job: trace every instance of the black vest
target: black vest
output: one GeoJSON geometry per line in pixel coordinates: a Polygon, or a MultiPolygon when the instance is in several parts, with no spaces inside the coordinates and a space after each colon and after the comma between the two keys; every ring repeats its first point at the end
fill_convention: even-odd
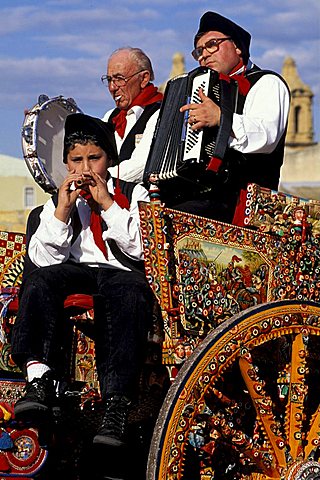
{"type": "MultiPolygon", "coordinates": [[[[261,186],[272,189],[277,190],[279,181],[281,167],[283,162],[286,131],[285,130],[274,151],[268,154],[256,153],[243,154],[231,148],[228,149],[224,158],[221,171],[221,179],[219,187],[220,192],[224,191],[224,195],[228,194],[234,197],[235,192],[238,195],[241,189],[245,189],[248,183],[256,183],[261,186]]],[[[260,69],[255,66],[245,75],[250,82],[251,88],[264,74],[272,74],[277,76],[286,84],[280,75],[274,72],[260,69]]],[[[245,101],[245,97],[239,96],[235,113],[242,114],[245,101]]]]}
{"type": "MultiPolygon", "coordinates": [[[[130,158],[136,146],[135,140],[137,135],[142,135],[145,129],[147,123],[150,118],[160,107],[160,102],[156,102],[145,107],[143,112],[139,118],[126,137],[122,144],[120,151],[118,152],[119,156],[119,162],[130,158]]],[[[110,115],[108,122],[111,122],[114,117],[119,113],[120,109],[116,108],[110,115]]]]}

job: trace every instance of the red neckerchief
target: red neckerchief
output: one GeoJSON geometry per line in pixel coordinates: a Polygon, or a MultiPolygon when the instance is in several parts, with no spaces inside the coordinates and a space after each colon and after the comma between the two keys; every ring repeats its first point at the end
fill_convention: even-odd
{"type": "Polygon", "coordinates": [[[246,96],[250,89],[250,84],[249,80],[245,77],[245,74],[246,68],[243,63],[241,59],[240,61],[231,71],[228,75],[221,73],[219,74],[219,78],[227,81],[230,82],[230,79],[235,80],[238,84],[239,93],[244,96],[246,96]],[[244,67],[242,72],[238,74],[234,74],[242,67],[244,67]]]}
{"type": "Polygon", "coordinates": [[[93,234],[94,239],[95,243],[103,253],[106,259],[108,259],[108,255],[106,246],[103,240],[102,235],[103,230],[102,227],[102,219],[100,213],[98,213],[98,204],[94,200],[90,192],[86,190],[81,190],[80,194],[87,202],[91,209],[90,222],[90,228],[93,234]]]}
{"type": "MultiPolygon", "coordinates": [[[[102,218],[98,208],[98,204],[94,200],[90,192],[86,190],[81,190],[80,194],[87,202],[91,209],[90,222],[90,228],[93,234],[94,239],[95,243],[99,248],[102,252],[108,261],[108,255],[106,245],[102,237],[103,228],[102,227],[102,218]]],[[[116,187],[115,187],[113,196],[111,195],[116,203],[122,208],[129,209],[130,206],[127,198],[121,191],[119,184],[119,179],[117,179],[116,187]]]]}
{"type": "Polygon", "coordinates": [[[158,92],[157,88],[152,84],[148,84],[133,101],[130,106],[126,109],[121,109],[119,113],[114,117],[112,118],[112,122],[114,123],[116,131],[121,138],[123,138],[125,132],[127,121],[126,117],[128,110],[134,106],[139,106],[144,107],[150,104],[162,101],[163,96],[162,93],[158,92]]]}

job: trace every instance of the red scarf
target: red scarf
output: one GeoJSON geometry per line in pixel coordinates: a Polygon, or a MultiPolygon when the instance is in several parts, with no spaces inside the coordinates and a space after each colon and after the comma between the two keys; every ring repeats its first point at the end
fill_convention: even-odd
{"type": "MultiPolygon", "coordinates": [[[[80,194],[87,202],[91,209],[90,222],[90,228],[93,234],[94,239],[95,243],[103,253],[106,259],[108,259],[108,255],[106,245],[102,237],[103,230],[102,227],[102,219],[101,215],[99,211],[98,204],[94,200],[90,192],[85,190],[81,190],[80,194]]],[[[122,208],[129,209],[129,202],[126,196],[122,193],[119,185],[119,181],[117,181],[117,184],[114,190],[115,191],[114,196],[111,195],[116,203],[122,208]]]]}
{"type": "Polygon", "coordinates": [[[118,133],[121,138],[123,138],[125,132],[127,121],[126,117],[128,110],[134,106],[139,106],[144,107],[150,104],[162,101],[163,96],[162,93],[158,92],[157,88],[152,84],[148,84],[136,97],[131,104],[127,109],[121,109],[119,113],[114,117],[112,119],[113,124],[114,122],[116,132],[118,133]]]}
{"type": "Polygon", "coordinates": [[[240,68],[244,66],[242,60],[240,60],[240,61],[231,71],[228,75],[226,75],[222,73],[219,74],[219,78],[227,81],[230,82],[230,79],[235,80],[238,84],[239,93],[244,96],[246,96],[250,89],[250,84],[249,80],[245,77],[245,73],[246,69],[245,66],[242,72],[238,74],[233,74],[233,73],[238,71],[240,68]]]}

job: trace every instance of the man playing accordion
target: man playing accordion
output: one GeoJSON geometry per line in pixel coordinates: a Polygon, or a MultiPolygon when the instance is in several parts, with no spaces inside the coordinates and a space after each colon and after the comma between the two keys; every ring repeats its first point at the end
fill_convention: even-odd
{"type": "MultiPolygon", "coordinates": [[[[220,79],[227,80],[233,79],[237,82],[239,93],[232,119],[232,125],[225,156],[221,159],[214,159],[206,168],[216,173],[213,188],[197,198],[193,196],[173,206],[180,210],[231,223],[241,189],[245,189],[250,181],[268,188],[277,189],[284,152],[284,145],[290,100],[289,90],[283,79],[277,74],[271,71],[264,71],[252,63],[249,57],[251,35],[241,27],[230,20],[214,12],[207,12],[202,16],[194,41],[193,58],[198,61],[201,67],[206,67],[218,72],[220,79]]],[[[199,89],[200,102],[186,104],[179,109],[186,115],[193,131],[220,127],[221,108],[199,89]]]]}

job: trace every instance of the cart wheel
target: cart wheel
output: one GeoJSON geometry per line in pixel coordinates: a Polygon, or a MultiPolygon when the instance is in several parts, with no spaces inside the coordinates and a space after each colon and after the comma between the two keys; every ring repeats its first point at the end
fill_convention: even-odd
{"type": "Polygon", "coordinates": [[[288,480],[313,480],[320,479],[320,380],[320,305],[312,302],[280,301],[251,308],[231,318],[207,336],[185,363],[168,392],[156,425],[150,450],[147,473],[147,480],[267,480],[271,479],[288,480]]]}

